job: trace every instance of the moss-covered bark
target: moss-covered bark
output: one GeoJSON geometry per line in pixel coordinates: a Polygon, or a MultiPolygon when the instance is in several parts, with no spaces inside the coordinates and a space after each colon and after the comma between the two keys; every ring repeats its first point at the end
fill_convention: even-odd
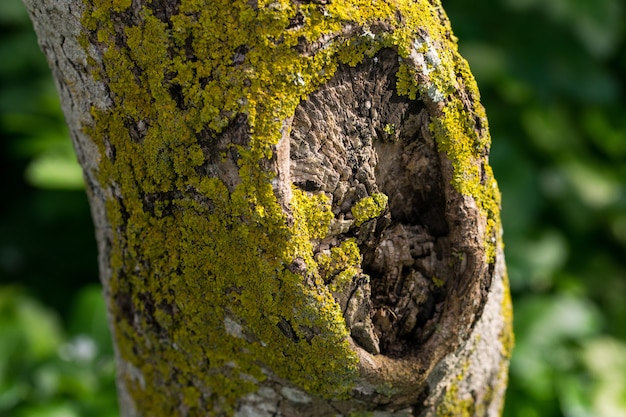
{"type": "Polygon", "coordinates": [[[126,416],[219,415],[365,415],[379,409],[398,415],[497,415],[502,403],[511,338],[510,317],[500,237],[499,194],[488,163],[489,136],[477,89],[465,61],[459,56],[449,23],[438,1],[324,1],[78,0],[66,3],[25,1],[54,71],[88,187],[100,248],[100,266],[116,345],[121,402],[126,416]]]}

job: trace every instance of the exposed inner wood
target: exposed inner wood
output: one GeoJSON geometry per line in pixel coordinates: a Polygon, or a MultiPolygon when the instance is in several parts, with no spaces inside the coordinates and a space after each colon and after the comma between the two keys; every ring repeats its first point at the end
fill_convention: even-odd
{"type": "Polygon", "coordinates": [[[344,311],[344,316],[356,343],[371,353],[398,357],[408,355],[428,339],[436,328],[442,311],[449,279],[455,276],[460,261],[450,249],[450,234],[440,156],[428,129],[429,115],[423,103],[396,95],[396,73],[399,65],[396,53],[390,50],[384,50],[356,67],[342,66],[330,81],[300,105],[294,116],[290,137],[291,180],[297,187],[312,193],[324,193],[331,197],[333,210],[337,220],[332,228],[331,237],[317,243],[316,252],[325,253],[350,238],[355,238],[363,256],[362,273],[354,277],[351,286],[335,295],[344,311]],[[359,201],[376,193],[388,195],[388,209],[380,216],[356,226],[350,209],[359,201]]]}

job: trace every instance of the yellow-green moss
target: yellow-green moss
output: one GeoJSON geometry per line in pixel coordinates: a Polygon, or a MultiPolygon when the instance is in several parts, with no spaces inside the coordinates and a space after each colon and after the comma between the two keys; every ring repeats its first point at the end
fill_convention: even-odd
{"type": "Polygon", "coordinates": [[[348,239],[336,247],[331,248],[329,253],[321,253],[317,258],[317,265],[321,274],[328,286],[331,292],[342,291],[360,271],[361,255],[357,244],[354,239],[348,239]]]}
{"type": "Polygon", "coordinates": [[[395,126],[396,125],[387,123],[383,128],[384,133],[388,134],[386,135],[391,135],[395,134],[395,126]]]}
{"type": "Polygon", "coordinates": [[[486,391],[478,403],[470,394],[461,396],[459,392],[459,384],[464,383],[470,363],[466,361],[463,365],[457,376],[455,381],[448,387],[442,400],[437,407],[437,416],[447,417],[466,416],[484,416],[494,400],[498,400],[500,407],[500,415],[504,406],[504,401],[503,394],[506,388],[508,380],[509,361],[514,342],[514,338],[512,326],[512,308],[509,288],[508,287],[508,278],[505,273],[504,282],[504,290],[501,313],[503,318],[503,327],[500,333],[499,337],[501,345],[501,354],[497,378],[494,384],[486,387],[486,391]]]}
{"type": "Polygon", "coordinates": [[[375,416],[375,412],[369,411],[354,411],[356,412],[351,412],[349,415],[349,417],[373,417],[375,416]]]}
{"type": "MultiPolygon", "coordinates": [[[[489,142],[488,134],[486,128],[483,137],[478,135],[473,117],[480,117],[467,112],[460,98],[451,97],[443,109],[443,117],[432,120],[431,127],[437,140],[440,150],[446,153],[452,162],[454,169],[453,185],[461,194],[473,196],[479,209],[486,220],[487,225],[485,239],[485,245],[488,263],[493,263],[495,259],[496,249],[501,244],[500,203],[500,194],[486,155],[489,142]]],[[[481,121],[486,125],[486,118],[481,117],[481,121]]]]}
{"type": "Polygon", "coordinates": [[[445,284],[445,280],[437,277],[438,276],[433,275],[431,279],[434,284],[437,288],[442,288],[445,284]]]}
{"type": "Polygon", "coordinates": [[[430,7],[426,2],[400,2],[397,6],[405,19],[405,24],[391,34],[391,45],[395,46],[403,60],[397,75],[397,93],[413,100],[421,98],[428,100],[441,109],[441,114],[431,118],[430,129],[436,140],[440,150],[447,154],[454,167],[453,185],[458,192],[474,197],[482,214],[487,219],[487,229],[484,243],[489,264],[495,260],[496,247],[502,244],[500,230],[500,195],[487,158],[490,144],[488,125],[484,109],[480,103],[480,95],[474,78],[465,59],[458,54],[457,40],[452,34],[449,22],[439,4],[430,7]],[[421,55],[421,61],[411,61],[417,54],[421,55]],[[418,62],[422,62],[422,68],[413,67],[418,62]]]}
{"type": "Polygon", "coordinates": [[[388,197],[382,193],[375,193],[370,196],[364,198],[360,200],[351,208],[351,212],[354,217],[356,226],[361,226],[364,222],[379,216],[384,212],[387,207],[388,197]]]}
{"type": "Polygon", "coordinates": [[[507,362],[510,359],[515,342],[515,338],[513,328],[513,309],[508,277],[508,276],[505,272],[504,281],[504,291],[501,309],[504,325],[499,335],[499,339],[502,347],[502,356],[507,362]]]}
{"type": "MultiPolygon", "coordinates": [[[[449,21],[432,15],[430,19],[423,19],[423,15],[431,14],[436,10],[437,6],[420,13],[408,13],[407,30],[398,30],[394,36],[404,36],[404,41],[399,44],[398,51],[406,59],[421,53],[423,68],[414,68],[405,61],[401,66],[397,75],[397,89],[399,94],[414,99],[421,97],[428,99],[441,109],[441,115],[431,118],[430,129],[436,140],[440,151],[446,153],[453,164],[454,176],[452,184],[460,194],[473,196],[488,224],[484,243],[489,264],[495,260],[496,247],[502,244],[500,230],[500,195],[488,161],[490,139],[485,111],[480,102],[480,95],[474,78],[465,59],[459,55],[456,40],[451,31],[449,21]],[[411,24],[421,28],[418,34],[410,31],[411,24]]],[[[420,4],[416,9],[424,6],[420,4]]]]}
{"type": "MultiPolygon", "coordinates": [[[[409,56],[417,38],[425,33],[433,39],[418,46],[425,53],[436,46],[446,59],[430,59],[432,88],[420,91],[410,69],[400,68],[398,90],[412,98],[425,93],[453,92],[453,79],[460,66],[447,24],[442,25],[440,6],[425,0],[379,1],[352,0],[325,5],[259,0],[255,10],[247,0],[183,0],[167,24],[154,15],[149,1],[125,28],[117,15],[132,6],[130,0],[85,0],[83,22],[89,32],[80,41],[89,54],[88,38],[106,45],[102,57],[88,57],[95,78],[107,83],[114,104],[106,110],[92,109],[94,124],[86,129],[100,148],[99,180],[108,194],[107,215],[114,232],[111,248],[112,275],[110,293],[116,316],[115,333],[121,356],[139,370],[144,383],[128,380],[131,395],[147,416],[173,415],[178,403],[169,386],[185,387],[180,393],[191,415],[231,413],[235,400],[256,387],[253,381],[266,379],[266,369],[316,395],[338,398],[347,395],[357,374],[356,358],[348,343],[348,333],[339,308],[321,277],[324,268],[350,274],[358,267],[361,259],[353,240],[331,249],[330,258],[313,259],[312,241],[325,237],[333,217],[327,197],[294,190],[289,220],[272,188],[273,175],[263,168],[282,136],[282,121],[293,115],[299,102],[330,78],[340,63],[356,64],[385,46],[396,48],[403,58],[409,56]],[[240,183],[231,191],[219,179],[200,174],[212,140],[240,113],[246,116],[251,135],[249,144],[236,146],[240,183]],[[296,47],[303,38],[313,43],[349,24],[359,25],[365,29],[350,40],[339,37],[312,56],[301,55],[296,47]],[[225,318],[232,316],[242,328],[243,338],[225,328],[225,318]],[[306,272],[291,273],[298,258],[305,261],[306,272]],[[288,337],[279,327],[286,321],[296,337],[288,337]],[[386,26],[390,31],[375,35],[367,27],[386,26]],[[303,18],[302,26],[288,28],[298,12],[303,18]]],[[[480,160],[477,153],[489,140],[472,134],[471,116],[456,97],[450,97],[441,120],[433,120],[433,129],[440,145],[454,163],[458,191],[475,196],[496,228],[497,208],[495,182],[482,186],[474,162],[480,160]]],[[[353,209],[357,225],[382,213],[386,206],[386,195],[376,194],[358,202],[353,209]]]]}
{"type": "Polygon", "coordinates": [[[461,397],[459,393],[458,384],[452,384],[446,391],[442,402],[437,406],[436,417],[470,417],[475,415],[475,406],[473,398],[469,395],[466,397],[461,397]]]}
{"type": "Polygon", "coordinates": [[[327,235],[329,228],[334,216],[331,210],[331,200],[324,194],[310,195],[294,187],[293,194],[292,205],[294,209],[294,216],[297,222],[302,220],[303,224],[297,224],[296,228],[301,230],[306,234],[305,238],[315,239],[319,239],[323,238],[327,235]]]}

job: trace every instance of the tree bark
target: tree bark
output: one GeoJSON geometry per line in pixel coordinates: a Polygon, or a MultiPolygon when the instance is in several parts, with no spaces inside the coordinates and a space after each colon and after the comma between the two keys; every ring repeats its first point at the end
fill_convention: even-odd
{"type": "Polygon", "coordinates": [[[24,0],[55,78],[78,158],[83,168],[99,245],[99,263],[115,346],[122,416],[325,416],[329,415],[424,416],[497,416],[502,410],[512,338],[511,309],[500,234],[499,193],[488,162],[489,136],[486,118],[468,64],[459,56],[448,20],[438,0],[360,1],[24,0]]]}

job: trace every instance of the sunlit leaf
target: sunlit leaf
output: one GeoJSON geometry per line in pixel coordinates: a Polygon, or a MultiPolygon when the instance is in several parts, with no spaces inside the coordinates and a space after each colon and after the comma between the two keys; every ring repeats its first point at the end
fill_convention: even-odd
{"type": "Polygon", "coordinates": [[[57,402],[55,403],[50,403],[30,406],[21,410],[15,417],[81,417],[79,413],[73,405],[69,402],[57,402]]]}
{"type": "Polygon", "coordinates": [[[524,127],[530,138],[541,150],[551,152],[562,152],[570,149],[580,141],[577,133],[573,128],[565,109],[559,106],[553,106],[549,108],[537,107],[528,108],[522,115],[522,122],[524,127]]]}
{"type": "Polygon", "coordinates": [[[594,417],[609,417],[626,415],[626,343],[617,340],[612,338],[604,337],[595,340],[585,345],[584,360],[595,379],[595,386],[593,391],[594,417]]]}
{"type": "Polygon", "coordinates": [[[60,345],[63,335],[56,314],[42,306],[12,287],[0,287],[0,332],[6,332],[10,334],[0,334],[0,352],[7,350],[7,345],[19,350],[9,350],[9,358],[26,355],[34,359],[41,359],[54,354],[60,345]]]}
{"type": "Polygon", "coordinates": [[[539,236],[521,238],[511,241],[507,248],[508,251],[514,253],[515,264],[511,265],[516,276],[512,277],[515,281],[515,285],[519,287],[525,286],[537,289],[545,289],[551,287],[557,271],[564,266],[568,259],[569,251],[568,244],[562,233],[556,230],[547,230],[542,232],[539,236]],[[519,268],[518,272],[515,267],[519,268]]]}
{"type": "Polygon", "coordinates": [[[605,207],[617,201],[621,196],[621,186],[616,179],[607,172],[590,164],[583,164],[577,161],[572,161],[564,164],[564,172],[581,199],[589,206],[595,208],[605,207]]]}
{"type": "Polygon", "coordinates": [[[51,189],[80,189],[84,188],[84,184],[81,167],[77,162],[74,156],[60,153],[44,153],[33,159],[26,169],[25,176],[28,182],[35,187],[51,189]]]}
{"type": "Polygon", "coordinates": [[[112,354],[112,342],[108,324],[105,302],[101,286],[91,285],[80,290],[75,299],[71,312],[69,323],[69,330],[76,335],[89,335],[95,343],[98,351],[103,353],[112,354]]]}
{"type": "Polygon", "coordinates": [[[580,374],[573,373],[561,375],[557,382],[557,388],[559,400],[562,409],[567,417],[599,417],[593,411],[592,403],[589,394],[589,388],[584,380],[580,378],[580,374]]]}
{"type": "Polygon", "coordinates": [[[515,329],[518,336],[516,351],[517,355],[513,356],[512,370],[528,381],[534,381],[545,380],[545,375],[550,369],[563,364],[568,365],[569,360],[564,362],[559,356],[569,354],[561,348],[566,342],[574,340],[582,340],[595,334],[600,330],[600,316],[597,309],[584,299],[568,296],[562,296],[552,297],[544,296],[527,299],[519,303],[516,307],[516,314],[515,329]]]}

